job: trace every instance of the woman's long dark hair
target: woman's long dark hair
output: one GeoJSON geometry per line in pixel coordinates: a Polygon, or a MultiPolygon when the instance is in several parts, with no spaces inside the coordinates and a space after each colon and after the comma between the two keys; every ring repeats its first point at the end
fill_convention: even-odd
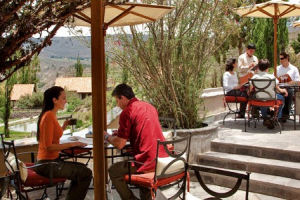
{"type": "Polygon", "coordinates": [[[231,58],[226,61],[226,66],[225,71],[233,71],[234,67],[233,64],[236,63],[237,60],[235,58],[231,58]]]}
{"type": "Polygon", "coordinates": [[[40,128],[39,127],[41,119],[44,113],[48,111],[53,109],[54,107],[53,98],[54,98],[58,99],[62,91],[64,91],[65,90],[61,87],[58,86],[54,86],[48,89],[44,92],[44,97],[42,111],[40,115],[39,116],[37,124],[37,141],[39,141],[40,132],[40,128]]]}

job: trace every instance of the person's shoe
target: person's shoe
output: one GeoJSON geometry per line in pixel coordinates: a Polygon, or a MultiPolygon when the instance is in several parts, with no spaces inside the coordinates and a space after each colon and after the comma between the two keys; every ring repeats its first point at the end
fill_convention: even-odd
{"type": "Polygon", "coordinates": [[[289,115],[285,115],[283,114],[281,119],[285,119],[286,120],[290,118],[290,116],[289,115]]]}
{"type": "Polygon", "coordinates": [[[263,122],[263,126],[267,126],[265,127],[271,126],[272,123],[270,119],[264,119],[263,122]]]}
{"type": "Polygon", "coordinates": [[[287,119],[283,118],[279,118],[278,121],[282,123],[286,123],[287,121],[287,119]]]}

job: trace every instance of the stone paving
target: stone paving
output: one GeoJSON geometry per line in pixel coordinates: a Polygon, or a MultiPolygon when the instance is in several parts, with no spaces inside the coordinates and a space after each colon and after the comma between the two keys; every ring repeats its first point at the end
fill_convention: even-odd
{"type": "MultiPolygon", "coordinates": [[[[235,121],[229,118],[223,126],[221,121],[215,122],[220,125],[218,136],[219,135],[218,140],[226,142],[226,141],[231,142],[238,141],[246,145],[262,145],[266,147],[274,147],[274,146],[293,151],[294,150],[300,150],[300,146],[299,142],[300,136],[300,124],[297,122],[297,129],[299,130],[294,130],[293,123],[290,121],[284,124],[284,129],[280,135],[277,129],[269,130],[262,125],[262,122],[258,123],[256,128],[252,125],[247,132],[243,132],[244,130],[244,120],[239,120],[235,121]]],[[[207,195],[200,186],[198,182],[191,182],[191,186],[190,195],[188,195],[187,199],[194,199],[191,195],[199,199],[204,199],[208,197],[207,195]]],[[[249,199],[254,200],[275,200],[280,198],[272,197],[254,193],[250,193],[249,199]]],[[[234,196],[226,199],[234,200],[241,199],[245,199],[245,191],[238,191],[234,196]]],[[[113,191],[108,192],[108,199],[118,200],[120,199],[118,195],[115,190],[111,190],[113,191]]],[[[175,186],[163,192],[167,196],[177,191],[177,186],[175,186]]],[[[93,190],[89,190],[86,198],[87,200],[94,199],[93,190]]],[[[219,191],[226,191],[229,189],[223,187],[215,186],[209,186],[212,188],[219,191]]],[[[50,187],[49,191],[49,195],[50,199],[54,199],[55,197],[54,189],[50,187]]],[[[39,192],[34,192],[31,196],[33,200],[39,197],[39,192]]],[[[64,191],[60,199],[64,199],[66,191],[64,191]]],[[[134,192],[138,197],[138,190],[134,190],[134,192]]],[[[88,166],[92,168],[92,162],[88,166]]]]}

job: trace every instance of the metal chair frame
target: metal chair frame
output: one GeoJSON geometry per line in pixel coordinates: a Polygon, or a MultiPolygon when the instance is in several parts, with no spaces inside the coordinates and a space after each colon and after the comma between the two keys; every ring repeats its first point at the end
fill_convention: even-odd
{"type": "MultiPolygon", "coordinates": [[[[157,142],[157,148],[155,162],[156,162],[154,176],[154,183],[155,183],[160,179],[165,178],[169,178],[176,175],[181,174],[183,171],[185,174],[181,179],[177,180],[170,184],[158,187],[160,189],[165,189],[178,184],[182,183],[178,191],[171,197],[167,199],[171,200],[179,198],[185,199],[185,191],[188,174],[188,164],[190,148],[190,144],[191,136],[187,136],[182,138],[174,140],[168,141],[163,141],[163,142],[159,140],[157,142]],[[174,160],[173,160],[164,167],[160,175],[157,174],[157,163],[159,156],[159,147],[162,145],[165,151],[168,155],[170,157],[174,158],[174,160]],[[178,162],[176,161],[180,161],[184,162],[184,169],[171,173],[167,173],[167,170],[171,167],[173,163],[178,162]],[[176,144],[184,142],[185,140],[185,146],[183,150],[179,152],[175,150],[172,153],[168,148],[168,144],[174,144],[176,147],[176,144]],[[186,155],[186,160],[182,157],[185,153],[186,155]],[[180,197],[181,193],[184,196],[180,197]]],[[[131,167],[132,163],[136,163],[136,161],[129,161],[130,163],[128,166],[129,178],[128,183],[132,185],[131,178],[132,174],[130,173],[131,171],[131,167]]],[[[151,192],[157,193],[155,188],[151,188],[151,192]]]]}
{"type": "Polygon", "coordinates": [[[248,200],[249,192],[249,190],[250,172],[246,172],[246,174],[239,173],[213,168],[205,167],[197,165],[190,165],[188,169],[193,170],[197,178],[199,183],[204,190],[210,195],[214,197],[215,198],[207,198],[210,199],[217,199],[226,198],[231,196],[235,194],[240,187],[242,183],[242,179],[246,181],[246,190],[245,199],[248,200]],[[237,180],[233,188],[232,189],[226,192],[217,192],[212,190],[206,185],[201,176],[201,172],[208,173],[216,174],[225,176],[237,178],[237,180]]]}
{"type": "MultiPolygon", "coordinates": [[[[252,106],[269,107],[273,107],[275,111],[273,118],[275,125],[279,127],[281,133],[282,128],[281,125],[278,120],[278,109],[280,105],[277,104],[276,85],[276,79],[250,79],[251,84],[253,87],[253,91],[251,91],[248,102],[248,106],[247,113],[248,117],[247,123],[248,121],[248,127],[250,127],[250,122],[252,119],[255,123],[255,129],[256,127],[256,122],[260,119],[254,119],[252,115],[251,118],[249,112],[250,112],[252,108],[252,106]],[[274,84],[274,88],[272,89],[272,93],[270,93],[267,89],[274,84]],[[259,94],[264,94],[268,97],[259,97],[259,94]],[[265,83],[265,86],[258,86],[259,83],[265,83]],[[265,105],[263,106],[258,104],[261,103],[265,105]]],[[[245,123],[245,133],[247,130],[247,126],[245,123]]]]}
{"type": "MultiPolygon", "coordinates": [[[[7,168],[7,175],[11,177],[11,181],[10,184],[16,191],[16,192],[18,199],[25,200],[29,199],[28,194],[30,192],[38,190],[43,190],[43,193],[40,199],[45,199],[48,197],[47,192],[47,188],[49,187],[56,186],[56,199],[58,199],[61,194],[64,182],[57,183],[53,183],[53,175],[51,172],[50,176],[49,181],[50,184],[37,186],[28,186],[24,187],[21,178],[20,173],[20,169],[18,164],[16,165],[17,169],[18,170],[14,170],[14,169],[7,160],[10,152],[14,155],[16,163],[18,163],[18,155],[30,153],[31,158],[31,162],[34,163],[34,152],[27,152],[17,153],[15,147],[14,140],[10,141],[4,141],[4,137],[2,133],[1,136],[2,150],[4,161],[4,162],[10,169],[7,168]],[[21,193],[24,192],[25,196],[21,193]]],[[[58,164],[55,162],[50,162],[46,163],[40,164],[35,164],[25,168],[28,169],[32,169],[35,167],[40,166],[45,164],[49,164],[51,169],[54,165],[58,164]]]]}

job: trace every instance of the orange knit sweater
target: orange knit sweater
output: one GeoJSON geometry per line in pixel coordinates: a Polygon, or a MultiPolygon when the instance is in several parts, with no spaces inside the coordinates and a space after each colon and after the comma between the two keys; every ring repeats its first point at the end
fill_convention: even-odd
{"type": "Polygon", "coordinates": [[[59,144],[60,138],[61,137],[63,133],[63,129],[62,128],[59,124],[56,117],[55,112],[54,114],[52,111],[48,111],[43,114],[43,115],[41,119],[39,127],[40,129],[39,144],[37,160],[53,160],[59,157],[59,151],[47,151],[47,147],[51,145],[52,144],[59,144]]]}

